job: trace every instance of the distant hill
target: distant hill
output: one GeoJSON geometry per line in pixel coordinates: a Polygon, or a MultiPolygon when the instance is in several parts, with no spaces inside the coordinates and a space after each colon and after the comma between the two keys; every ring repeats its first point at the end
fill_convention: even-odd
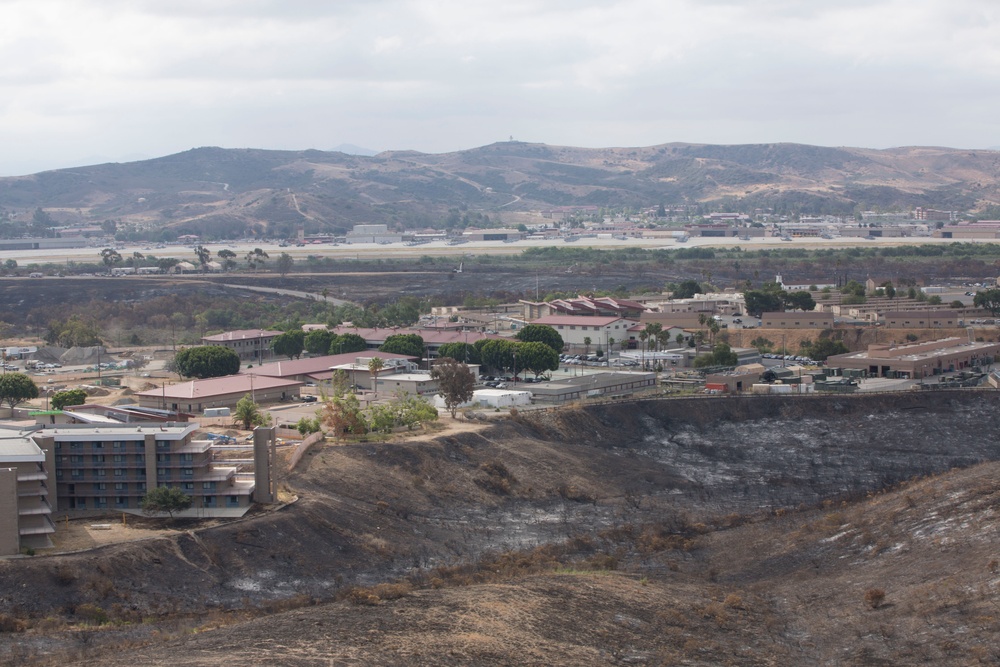
{"type": "Polygon", "coordinates": [[[221,236],[237,236],[247,233],[289,234],[302,225],[309,232],[342,231],[362,222],[381,222],[405,228],[445,225],[451,211],[475,211],[492,217],[561,206],[644,207],[685,203],[732,210],[767,208],[789,213],[850,213],[858,209],[923,206],[942,209],[973,210],[1000,203],[1000,152],[917,146],[882,150],[823,147],[793,144],[715,145],[673,143],[650,147],[589,149],[506,141],[465,151],[437,154],[393,150],[371,155],[348,155],[346,144],[337,151],[284,151],[203,147],[156,159],[55,170],[24,177],[0,178],[0,210],[24,216],[41,207],[59,222],[99,223],[110,219],[152,228],[221,236]]]}
{"type": "Polygon", "coordinates": [[[343,143],[331,149],[331,151],[344,153],[349,155],[366,156],[373,156],[379,153],[378,151],[348,143],[343,143]]]}

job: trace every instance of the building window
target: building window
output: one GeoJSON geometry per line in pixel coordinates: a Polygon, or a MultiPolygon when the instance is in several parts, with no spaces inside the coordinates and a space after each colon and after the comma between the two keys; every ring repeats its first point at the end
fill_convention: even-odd
{"type": "Polygon", "coordinates": [[[97,469],[94,471],[97,477],[105,477],[107,472],[106,469],[100,468],[101,469],[97,469]]]}
{"type": "Polygon", "coordinates": [[[115,469],[113,474],[117,477],[122,477],[126,476],[126,470],[124,469],[115,469]]]}
{"type": "Polygon", "coordinates": [[[182,486],[184,490],[193,490],[194,486],[193,482],[184,482],[182,486]]]}
{"type": "Polygon", "coordinates": [[[156,448],[159,449],[169,449],[170,445],[169,441],[161,440],[156,440],[156,448]]]}
{"type": "Polygon", "coordinates": [[[228,507],[235,507],[239,506],[239,496],[235,495],[228,495],[226,503],[228,507]]]}
{"type": "Polygon", "coordinates": [[[117,455],[113,455],[113,462],[117,463],[121,463],[125,461],[125,456],[120,454],[115,454],[117,455]]]}
{"type": "Polygon", "coordinates": [[[142,492],[146,491],[146,484],[143,482],[141,482],[137,484],[137,490],[142,492]]]}
{"type": "Polygon", "coordinates": [[[125,483],[119,482],[114,484],[114,489],[117,491],[127,491],[128,485],[125,483]]]}
{"type": "Polygon", "coordinates": [[[193,462],[194,455],[190,453],[186,453],[184,454],[180,454],[180,461],[183,462],[193,462]]]}
{"type": "Polygon", "coordinates": [[[104,447],[104,443],[102,442],[96,442],[96,441],[92,443],[92,447],[95,449],[103,449],[104,447]]]}
{"type": "Polygon", "coordinates": [[[83,471],[79,469],[73,469],[71,472],[71,477],[75,479],[82,479],[83,477],[83,471]]]}
{"type": "Polygon", "coordinates": [[[92,458],[92,462],[96,464],[100,464],[105,462],[105,458],[104,455],[93,455],[92,458]]]}
{"type": "Polygon", "coordinates": [[[184,468],[181,474],[185,477],[193,477],[193,469],[191,468],[184,468]]]}
{"type": "Polygon", "coordinates": [[[100,509],[107,508],[107,497],[96,497],[95,500],[95,508],[100,509]]]}
{"type": "Polygon", "coordinates": [[[207,508],[211,508],[216,507],[216,496],[203,496],[203,506],[207,508]]]}
{"type": "Polygon", "coordinates": [[[93,490],[96,491],[103,491],[107,488],[105,483],[96,483],[94,484],[93,485],[93,490]]]}
{"type": "Polygon", "coordinates": [[[202,487],[203,490],[215,490],[216,486],[216,482],[205,481],[207,482],[203,482],[202,487]]]}
{"type": "Polygon", "coordinates": [[[157,462],[170,462],[171,460],[171,455],[169,454],[157,454],[157,462]]]}
{"type": "Polygon", "coordinates": [[[123,441],[114,441],[112,444],[113,449],[125,450],[125,442],[123,441]]]}
{"type": "Polygon", "coordinates": [[[63,478],[63,471],[61,470],[57,470],[56,472],[56,476],[57,480],[63,478]]]}
{"type": "Polygon", "coordinates": [[[115,496],[115,503],[116,507],[122,508],[128,506],[128,499],[123,496],[115,496]]]}
{"type": "Polygon", "coordinates": [[[82,443],[78,442],[71,442],[70,445],[70,449],[74,449],[74,450],[83,448],[82,447],[82,443]]]}
{"type": "Polygon", "coordinates": [[[62,449],[62,443],[60,442],[56,442],[54,447],[57,451],[62,449]]]}

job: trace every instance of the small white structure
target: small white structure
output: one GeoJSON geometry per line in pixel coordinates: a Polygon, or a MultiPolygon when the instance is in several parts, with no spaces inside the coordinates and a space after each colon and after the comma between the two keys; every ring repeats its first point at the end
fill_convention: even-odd
{"type": "MultiPolygon", "coordinates": [[[[458,407],[469,407],[477,404],[483,407],[500,408],[506,408],[531,404],[531,393],[527,391],[522,391],[495,389],[482,389],[474,391],[472,400],[458,407]]],[[[445,409],[445,403],[442,395],[436,394],[433,401],[434,407],[445,409]]]]}

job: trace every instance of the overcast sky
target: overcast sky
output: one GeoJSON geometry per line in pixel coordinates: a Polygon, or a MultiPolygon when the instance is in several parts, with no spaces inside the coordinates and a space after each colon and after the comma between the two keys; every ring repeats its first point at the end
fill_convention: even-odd
{"type": "Polygon", "coordinates": [[[1000,3],[995,0],[510,0],[499,2],[461,0],[0,0],[0,176],[86,164],[156,157],[202,146],[327,150],[346,142],[377,150],[408,149],[437,153],[470,148],[508,139],[572,146],[644,146],[677,141],[716,143],[796,142],[833,146],[937,145],[980,148],[1000,145],[1000,3]]]}

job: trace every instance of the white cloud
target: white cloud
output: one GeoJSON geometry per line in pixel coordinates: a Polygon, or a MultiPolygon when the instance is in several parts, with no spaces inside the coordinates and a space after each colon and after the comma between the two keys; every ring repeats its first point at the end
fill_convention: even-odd
{"type": "Polygon", "coordinates": [[[793,141],[816,144],[883,146],[905,144],[984,146],[1000,143],[992,128],[1000,81],[1000,7],[990,0],[844,0],[834,3],[787,0],[512,0],[503,4],[458,0],[286,1],[254,0],[103,0],[98,4],[64,0],[0,0],[0,175],[62,166],[84,155],[164,154],[200,145],[256,146],[268,148],[326,148],[345,141],[380,149],[458,150],[508,137],[576,146],[645,145],[674,141],[726,142],[793,141]]]}

